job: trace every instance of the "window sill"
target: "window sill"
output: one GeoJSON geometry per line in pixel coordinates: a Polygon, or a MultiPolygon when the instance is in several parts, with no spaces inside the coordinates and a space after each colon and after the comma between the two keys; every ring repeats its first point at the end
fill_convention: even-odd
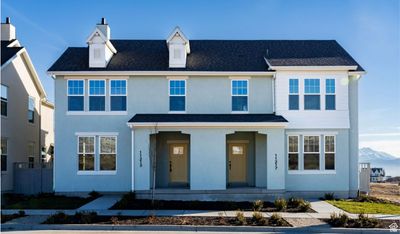
{"type": "Polygon", "coordinates": [[[127,115],[127,111],[68,111],[67,110],[66,115],[127,115]]]}
{"type": "Polygon", "coordinates": [[[306,175],[323,174],[336,174],[336,170],[288,170],[288,174],[299,175],[306,175]]]}
{"type": "Polygon", "coordinates": [[[186,111],[168,111],[169,114],[186,114],[186,111]]]}
{"type": "Polygon", "coordinates": [[[116,171],[79,171],[78,170],[77,175],[116,175],[116,171]]]}
{"type": "Polygon", "coordinates": [[[247,114],[250,112],[248,111],[231,111],[231,114],[247,114]]]}

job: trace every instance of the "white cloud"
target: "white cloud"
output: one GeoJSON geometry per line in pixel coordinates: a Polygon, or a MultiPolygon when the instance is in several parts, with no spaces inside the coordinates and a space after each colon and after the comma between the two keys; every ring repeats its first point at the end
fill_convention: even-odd
{"type": "Polygon", "coordinates": [[[393,133],[367,133],[359,134],[360,137],[385,137],[396,136],[400,136],[400,132],[397,133],[397,132],[393,133]]]}

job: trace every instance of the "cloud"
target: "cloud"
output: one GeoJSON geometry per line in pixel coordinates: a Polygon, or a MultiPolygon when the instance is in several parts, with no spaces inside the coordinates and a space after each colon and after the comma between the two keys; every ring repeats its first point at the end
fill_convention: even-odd
{"type": "Polygon", "coordinates": [[[359,134],[360,137],[385,137],[396,136],[400,136],[400,132],[394,132],[390,133],[367,133],[359,134]]]}

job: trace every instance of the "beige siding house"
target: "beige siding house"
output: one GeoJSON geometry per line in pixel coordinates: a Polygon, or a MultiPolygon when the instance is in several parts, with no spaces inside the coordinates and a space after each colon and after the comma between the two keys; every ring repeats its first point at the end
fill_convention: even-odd
{"type": "Polygon", "coordinates": [[[54,136],[53,135],[53,119],[54,105],[47,101],[45,92],[33,65],[25,48],[21,46],[15,35],[15,28],[10,22],[8,17],[6,22],[1,24],[1,192],[13,191],[14,185],[14,168],[16,163],[23,163],[22,166],[30,168],[40,166],[42,160],[46,162],[51,161],[51,156],[53,149],[54,136]]]}

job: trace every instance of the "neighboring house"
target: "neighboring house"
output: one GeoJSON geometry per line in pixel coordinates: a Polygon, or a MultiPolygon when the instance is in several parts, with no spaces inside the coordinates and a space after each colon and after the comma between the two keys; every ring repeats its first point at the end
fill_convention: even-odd
{"type": "Polygon", "coordinates": [[[371,168],[371,172],[370,177],[371,182],[383,182],[385,178],[385,172],[383,168],[371,168]]]}
{"type": "Polygon", "coordinates": [[[295,195],[318,197],[329,191],[340,197],[356,196],[358,189],[358,81],[364,70],[335,40],[189,40],[177,27],[166,40],[111,40],[109,26],[103,18],[87,39],[88,47],[69,47],[47,71],[55,78],[55,101],[57,108],[55,114],[55,191],[62,193],[88,192],[93,190],[105,192],[135,191],[138,197],[147,198],[153,196],[158,199],[248,199],[295,195]]]}
{"type": "Polygon", "coordinates": [[[12,191],[14,182],[13,180],[15,163],[23,163],[19,166],[31,168],[38,167],[42,159],[47,162],[49,160],[54,141],[53,128],[53,119],[54,105],[47,101],[45,92],[29,56],[25,48],[21,46],[19,42],[16,38],[15,28],[11,23],[8,17],[5,23],[1,23],[1,188],[2,192],[12,191]]]}

